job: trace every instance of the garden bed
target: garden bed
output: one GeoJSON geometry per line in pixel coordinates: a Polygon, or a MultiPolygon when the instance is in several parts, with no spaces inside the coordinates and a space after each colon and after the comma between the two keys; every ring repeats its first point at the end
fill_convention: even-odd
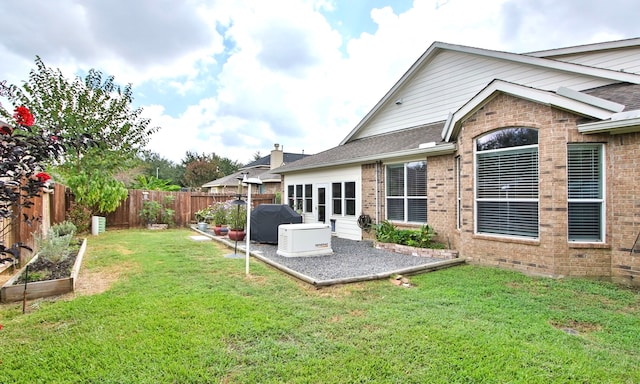
{"type": "Polygon", "coordinates": [[[458,251],[450,249],[421,248],[392,243],[375,242],[374,245],[375,248],[408,255],[426,257],[444,259],[454,259],[459,257],[458,251]]]}
{"type": "MultiPolygon", "coordinates": [[[[72,269],[68,277],[62,277],[51,280],[31,282],[26,284],[27,299],[33,299],[58,295],[73,292],[75,288],[82,261],[86,248],[86,239],[84,239],[75,258],[72,269]]],[[[20,276],[22,276],[27,266],[34,266],[38,261],[38,254],[32,260],[9,280],[4,284],[0,290],[0,302],[4,303],[23,300],[25,289],[25,283],[19,283],[20,276]]]]}

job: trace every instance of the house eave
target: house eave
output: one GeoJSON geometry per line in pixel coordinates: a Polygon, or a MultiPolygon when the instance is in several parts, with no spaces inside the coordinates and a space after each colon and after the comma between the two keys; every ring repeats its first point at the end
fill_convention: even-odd
{"type": "Polygon", "coordinates": [[[323,163],[322,165],[312,164],[288,170],[281,171],[273,170],[277,173],[283,174],[311,170],[318,170],[343,166],[364,164],[377,161],[396,160],[414,159],[422,156],[427,157],[445,155],[454,153],[457,148],[456,143],[446,143],[427,148],[417,148],[406,150],[385,153],[347,159],[331,162],[323,163]]]}
{"type": "Polygon", "coordinates": [[[622,134],[627,133],[640,132],[640,117],[635,117],[635,118],[620,120],[610,120],[591,123],[579,124],[578,127],[578,131],[583,134],[592,134],[607,133],[615,135],[616,134],[622,134]]]}

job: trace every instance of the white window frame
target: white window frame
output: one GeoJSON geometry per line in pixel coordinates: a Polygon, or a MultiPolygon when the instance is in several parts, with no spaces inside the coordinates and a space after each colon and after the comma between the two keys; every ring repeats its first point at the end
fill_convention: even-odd
{"type": "Polygon", "coordinates": [[[402,163],[390,163],[385,165],[385,218],[390,221],[394,222],[409,223],[426,224],[428,220],[428,199],[427,194],[428,190],[427,169],[428,165],[426,160],[415,160],[402,163]],[[425,171],[425,182],[424,189],[425,193],[424,196],[408,196],[408,189],[407,177],[408,173],[408,165],[414,163],[424,163],[425,171]],[[389,182],[388,177],[389,167],[403,165],[403,192],[402,196],[389,196],[389,182]],[[414,201],[423,201],[425,208],[425,221],[409,221],[409,200],[414,201]],[[403,210],[404,216],[402,220],[395,218],[390,218],[389,211],[389,200],[402,200],[403,204],[403,210]]]}
{"type": "MultiPolygon", "coordinates": [[[[540,203],[539,182],[540,178],[539,155],[539,145],[535,144],[504,147],[497,149],[493,149],[478,151],[477,140],[485,136],[485,134],[474,141],[474,233],[477,235],[482,235],[506,238],[511,238],[531,240],[539,240],[540,232],[540,203]],[[489,154],[487,155],[496,154],[496,155],[513,153],[513,154],[529,152],[534,148],[536,152],[537,184],[538,182],[537,196],[528,198],[518,197],[509,197],[509,192],[512,187],[510,183],[506,183],[501,187],[501,191],[504,191],[505,197],[479,198],[479,168],[478,161],[481,155],[489,154]],[[479,228],[479,222],[480,218],[479,205],[485,203],[507,203],[507,207],[512,201],[515,205],[535,203],[537,220],[535,235],[525,235],[522,230],[509,230],[510,225],[505,226],[502,232],[498,231],[502,228],[496,226],[497,229],[493,231],[484,231],[479,228]]],[[[507,127],[489,133],[516,128],[535,129],[526,127],[507,127]]],[[[503,218],[499,214],[493,214],[497,217],[503,218]]],[[[506,209],[511,212],[510,208],[506,209]]]]}
{"type": "MultiPolygon", "coordinates": [[[[567,240],[571,243],[604,243],[606,238],[606,187],[605,146],[600,143],[569,143],[567,149],[567,240]],[[570,160],[569,159],[571,149],[592,149],[597,147],[598,161],[597,180],[593,180],[583,179],[582,182],[598,182],[599,197],[572,197],[571,178],[570,160]],[[571,203],[594,203],[599,204],[600,215],[599,216],[599,232],[597,238],[590,238],[577,236],[572,239],[571,232],[571,224],[569,215],[571,214],[571,203]]],[[[579,182],[577,179],[575,182],[579,182]]]]}

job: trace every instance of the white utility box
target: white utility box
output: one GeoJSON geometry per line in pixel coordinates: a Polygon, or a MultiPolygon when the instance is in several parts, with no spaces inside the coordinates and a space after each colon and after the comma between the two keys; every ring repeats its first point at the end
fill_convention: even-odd
{"type": "Polygon", "coordinates": [[[331,230],[330,225],[319,223],[311,223],[309,224],[281,224],[278,228],[278,247],[277,254],[281,256],[290,257],[327,255],[333,253],[331,246],[331,230]]]}

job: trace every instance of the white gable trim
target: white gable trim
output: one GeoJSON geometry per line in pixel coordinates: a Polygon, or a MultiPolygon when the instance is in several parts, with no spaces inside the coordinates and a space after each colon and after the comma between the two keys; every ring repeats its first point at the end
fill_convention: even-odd
{"type": "Polygon", "coordinates": [[[525,53],[526,55],[538,57],[551,57],[577,54],[598,51],[634,47],[635,46],[640,46],[640,38],[633,38],[607,42],[590,44],[561,48],[538,51],[525,53]]]}
{"type": "Polygon", "coordinates": [[[572,73],[579,75],[584,75],[621,82],[627,82],[635,84],[640,84],[640,75],[599,68],[527,55],[504,52],[451,44],[440,42],[434,42],[405,73],[383,97],[361,120],[354,128],[340,143],[341,145],[346,143],[369,122],[384,105],[392,98],[395,103],[397,91],[412,79],[418,71],[442,51],[447,50],[499,59],[529,65],[572,73]]]}
{"type": "Polygon", "coordinates": [[[491,83],[453,114],[452,118],[447,120],[442,132],[442,137],[447,142],[456,137],[462,123],[466,118],[474,113],[497,95],[503,93],[511,95],[520,98],[574,112],[581,115],[598,118],[602,120],[610,118],[614,111],[604,108],[600,105],[595,105],[554,93],[524,86],[499,80],[494,80],[491,83]]]}

